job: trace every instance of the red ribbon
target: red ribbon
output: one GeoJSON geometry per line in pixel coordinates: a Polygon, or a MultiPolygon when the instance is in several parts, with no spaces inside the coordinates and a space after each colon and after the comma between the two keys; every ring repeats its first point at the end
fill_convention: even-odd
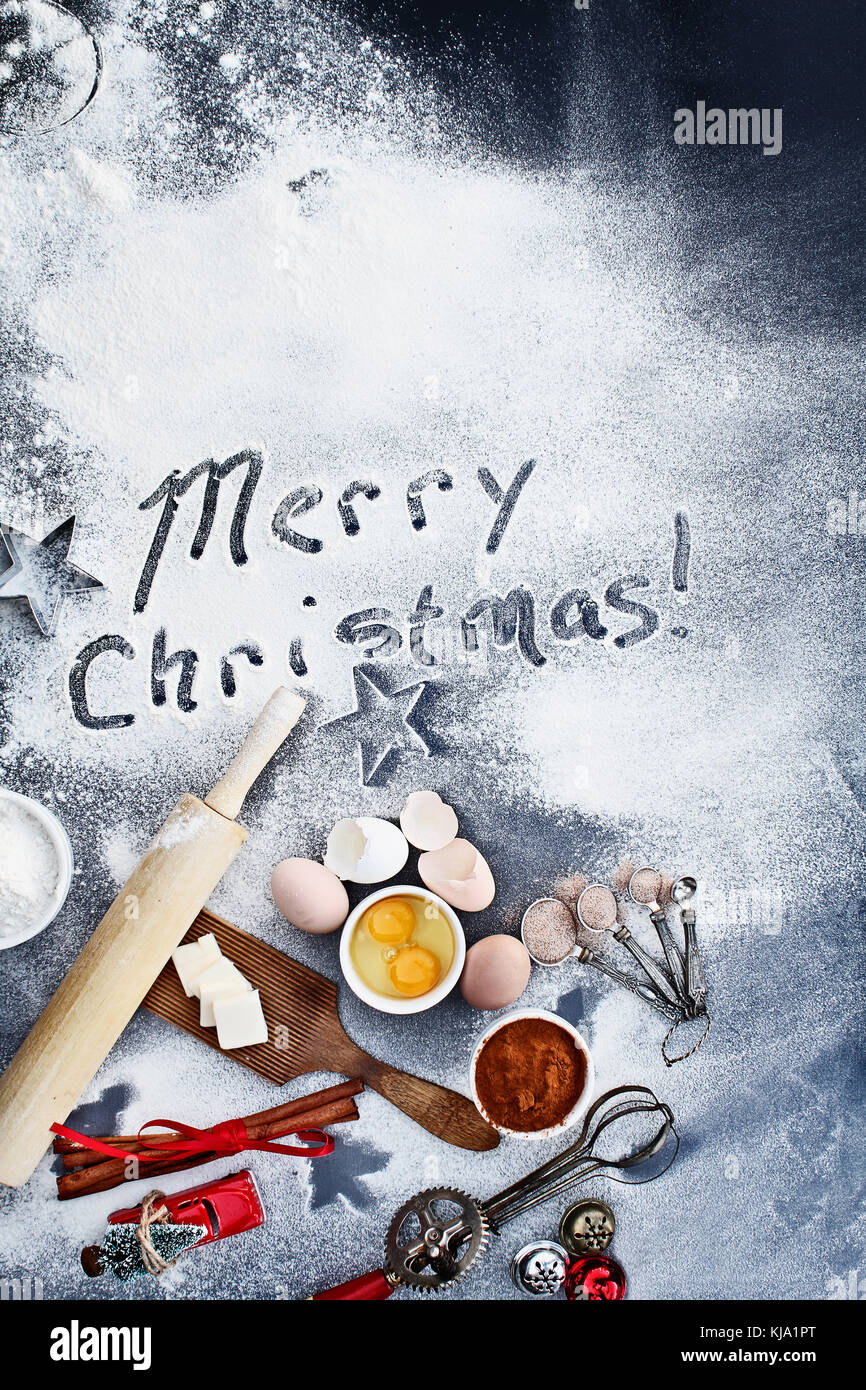
{"type": "Polygon", "coordinates": [[[145,1146],[146,1152],[131,1152],[117,1145],[109,1145],[62,1125],[52,1124],[51,1131],[88,1149],[104,1154],[111,1158],[129,1158],[141,1161],[157,1161],[174,1155],[180,1159],[206,1153],[216,1156],[231,1156],[250,1150],[313,1158],[325,1157],[334,1151],[333,1137],[318,1129],[288,1131],[307,1143],[304,1147],[287,1145],[251,1138],[243,1120],[230,1120],[207,1129],[199,1129],[170,1120],[159,1118],[146,1123],[138,1131],[139,1141],[145,1146]],[[156,1127],[167,1129],[184,1137],[168,1140],[148,1140],[143,1132],[156,1127]]]}

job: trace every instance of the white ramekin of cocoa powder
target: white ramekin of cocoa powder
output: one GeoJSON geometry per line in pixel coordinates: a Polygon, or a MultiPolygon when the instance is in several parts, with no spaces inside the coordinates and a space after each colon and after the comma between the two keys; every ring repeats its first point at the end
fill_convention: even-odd
{"type": "Polygon", "coordinates": [[[477,1043],[470,1066],[470,1089],[479,1112],[502,1134],[524,1139],[549,1139],[573,1127],[585,1113],[594,1092],[595,1074],[589,1047],[576,1028],[560,1016],[544,1010],[522,1008],[509,1013],[487,1028],[477,1043]]]}

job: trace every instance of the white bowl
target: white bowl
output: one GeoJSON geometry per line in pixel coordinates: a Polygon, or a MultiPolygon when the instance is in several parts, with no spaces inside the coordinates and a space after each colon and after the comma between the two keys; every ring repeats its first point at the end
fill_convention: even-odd
{"type": "Polygon", "coordinates": [[[58,867],[58,880],[55,890],[42,915],[37,921],[14,935],[0,935],[0,949],[5,949],[22,943],[30,939],[46,928],[55,918],[63,906],[70,889],[73,871],[73,854],[68,835],[56,816],[36,800],[22,794],[0,787],[0,801],[18,802],[44,829],[51,841],[55,851],[58,867]]]}
{"type": "Polygon", "coordinates": [[[417,886],[398,885],[385,887],[365,897],[351,912],[343,928],[340,943],[340,963],[346,983],[362,1001],[382,1012],[398,1015],[416,1014],[434,1006],[447,996],[458,982],[464,966],[466,951],[465,938],[460,921],[453,909],[436,894],[417,886]],[[352,961],[350,947],[352,934],[360,918],[369,907],[380,900],[398,895],[415,898],[435,904],[450,925],[454,939],[454,956],[449,970],[433,989],[417,997],[392,997],[375,991],[361,979],[352,961]]]}
{"type": "Polygon", "coordinates": [[[525,1008],[512,1011],[489,1026],[480,1037],[474,1051],[470,1066],[470,1089],[475,1104],[482,1116],[502,1134],[511,1137],[530,1140],[542,1140],[554,1137],[570,1129],[582,1118],[590,1103],[595,1086],[594,1065],[588,1045],[576,1028],[559,1015],[540,1009],[525,1008]],[[556,1024],[573,1038],[577,1049],[582,1052],[587,1067],[583,1091],[572,1110],[556,1125],[541,1130],[519,1131],[508,1128],[494,1121],[484,1108],[479,1097],[476,1084],[476,1069],[478,1058],[483,1047],[493,1034],[506,1025],[523,1018],[547,1020],[556,1024]]]}

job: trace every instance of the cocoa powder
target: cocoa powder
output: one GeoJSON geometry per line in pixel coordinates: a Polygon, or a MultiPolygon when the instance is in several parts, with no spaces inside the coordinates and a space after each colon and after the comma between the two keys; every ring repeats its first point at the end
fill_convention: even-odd
{"type": "Polygon", "coordinates": [[[519,1018],[498,1028],[483,1046],[476,1061],[475,1084],[480,1101],[490,1120],[504,1128],[522,1132],[542,1130],[560,1123],[578,1102],[586,1081],[586,1062],[572,1035],[564,1028],[546,1019],[519,1018]]]}

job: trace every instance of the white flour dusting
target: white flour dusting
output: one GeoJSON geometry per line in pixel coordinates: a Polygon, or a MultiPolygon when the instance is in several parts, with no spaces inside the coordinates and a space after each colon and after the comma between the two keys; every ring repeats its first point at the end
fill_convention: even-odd
{"type": "Polygon", "coordinates": [[[56,848],[40,821],[18,802],[0,795],[0,936],[14,936],[34,925],[45,915],[57,890],[60,870],[56,848]]]}
{"type": "Polygon", "coordinates": [[[98,56],[93,40],[81,21],[65,7],[40,0],[3,0],[0,4],[0,130],[42,132],[71,119],[86,103],[97,77],[98,56]]]}
{"type": "MultiPolygon", "coordinates": [[[[74,560],[106,588],[66,600],[55,637],[35,642],[27,616],[0,602],[5,710],[0,765],[8,782],[52,785],[88,876],[79,908],[19,987],[32,1017],[184,789],[203,796],[223,773],[264,700],[282,682],[301,687],[308,710],[241,813],[251,837],[213,897],[212,908],[337,980],[336,943],[297,934],[275,914],[267,883],[274,863],[290,854],[321,857],[329,829],[342,816],[397,815],[408,792],[429,785],[444,794],[499,877],[500,897],[467,936],[514,928],[524,907],[573,871],[605,881],[622,858],[695,871],[702,885],[698,929],[718,1010],[711,1042],[670,1074],[659,1059],[660,1023],[645,1005],[573,965],[533,972],[525,1004],[570,1010],[592,1045],[600,1087],[641,1079],[671,1097],[690,1142],[667,1188],[629,1189],[617,1238],[637,1297],[738,1296],[730,1194],[768,1236],[760,1255],[780,1295],[820,1297],[828,1271],[801,1257],[802,1218],[767,1175],[805,1170],[800,1125],[814,1130],[829,1182],[813,1221],[843,1188],[842,1140],[814,1058],[846,1059],[842,1022],[855,985],[824,968],[833,943],[801,924],[816,897],[857,905],[866,825],[839,750],[859,734],[843,697],[860,600],[824,523],[825,498],[845,489],[841,418],[852,414],[857,358],[844,343],[694,311],[715,299],[712,266],[692,267],[685,287],[663,167],[636,188],[577,160],[555,175],[521,172],[454,135],[438,98],[413,80],[399,59],[310,7],[295,6],[272,49],[222,27],[220,5],[189,6],[181,41],[166,43],[172,7],[159,3],[106,29],[109,79],[83,117],[44,143],[0,141],[0,265],[19,371],[0,445],[2,518],[36,536],[75,511],[74,560]],[[364,651],[337,636],[348,617],[376,608],[401,645],[373,659],[392,689],[429,680],[430,757],[404,754],[380,785],[359,786],[355,740],[325,725],[354,706],[352,670],[364,651]],[[212,528],[196,559],[206,477],[182,494],[144,605],[134,605],[163,504],[142,507],[169,475],[247,452],[261,458],[238,563],[231,532],[249,463],[222,479],[212,528]],[[463,646],[461,620],[476,599],[520,589],[533,596],[540,665],[491,640],[482,619],[477,653],[463,646]],[[614,643],[641,621],[603,596],[627,575],[647,581],[628,593],[657,615],[657,630],[631,647],[614,643]],[[558,628],[551,611],[569,589],[591,595],[606,635],[558,628]],[[226,117],[206,142],[184,90],[200,66],[226,117]],[[86,728],[74,714],[70,677],[83,650],[108,635],[86,674],[87,710],[121,726],[86,728]],[[426,627],[438,664],[419,662],[410,619],[425,589],[442,614],[426,627]],[[688,590],[672,588],[675,516],[687,513],[692,534],[688,590]],[[497,546],[487,547],[499,503],[525,461],[536,460],[497,546]],[[660,1255],[676,1239],[686,1286],[673,1288],[660,1255]],[[414,526],[410,485],[431,474],[420,494],[425,524],[414,526]]],[[[528,1168],[526,1149],[509,1143],[483,1158],[447,1148],[371,1093],[338,1145],[352,1184],[328,1194],[326,1168],[253,1161],[269,1217],[265,1261],[220,1245],[189,1259],[163,1295],[294,1297],[366,1267],[396,1205],[423,1183],[449,1182],[486,1197],[528,1168]]],[[[168,1026],[138,1014],[84,1099],[112,1096],[125,1130],[159,1114],[204,1124],[275,1103],[263,1082],[168,1026]]],[[[0,1253],[9,1268],[52,1266],[54,1291],[82,1296],[75,1245],[95,1239],[118,1194],[57,1206],[47,1162],[24,1192],[0,1195],[15,1216],[0,1223],[0,1253]]],[[[454,999],[398,1034],[355,999],[340,1000],[347,1031],[375,1054],[465,1091],[468,1061],[484,1020],[454,999]]],[[[309,1076],[291,1084],[296,1095],[328,1080],[309,1076]]],[[[508,1248],[542,1230],[527,1219],[508,1248]]]]}

